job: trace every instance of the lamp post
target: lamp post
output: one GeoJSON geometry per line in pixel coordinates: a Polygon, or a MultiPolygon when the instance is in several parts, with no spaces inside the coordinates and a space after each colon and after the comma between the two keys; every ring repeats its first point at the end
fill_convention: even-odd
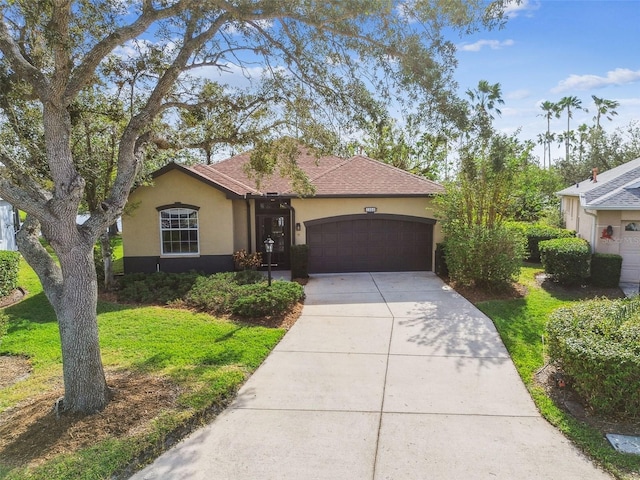
{"type": "Polygon", "coordinates": [[[272,279],[271,276],[271,255],[273,251],[274,241],[269,235],[265,241],[264,240],[265,250],[267,254],[268,277],[268,285],[270,288],[272,279]]]}

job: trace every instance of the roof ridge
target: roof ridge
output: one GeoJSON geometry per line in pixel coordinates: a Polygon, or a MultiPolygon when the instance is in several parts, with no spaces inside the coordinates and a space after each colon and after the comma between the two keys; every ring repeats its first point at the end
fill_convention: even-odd
{"type": "Polygon", "coordinates": [[[242,193],[261,193],[257,188],[251,187],[224,173],[215,168],[213,165],[197,164],[193,167],[189,167],[191,169],[198,174],[203,175],[198,171],[194,167],[199,166],[203,169],[208,170],[213,170],[217,174],[246,190],[242,193]]]}

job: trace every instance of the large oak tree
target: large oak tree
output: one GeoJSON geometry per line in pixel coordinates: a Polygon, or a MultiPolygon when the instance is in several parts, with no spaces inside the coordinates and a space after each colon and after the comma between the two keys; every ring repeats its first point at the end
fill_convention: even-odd
{"type": "Polygon", "coordinates": [[[19,249],[40,279],[57,316],[61,339],[65,391],[63,405],[65,411],[95,412],[104,408],[110,397],[101,361],[96,314],[97,288],[92,249],[99,236],[121,213],[144,161],[152,123],[174,105],[186,74],[196,75],[205,69],[250,71],[255,68],[282,73],[301,90],[324,101],[317,105],[348,104],[352,92],[364,88],[387,100],[395,90],[408,103],[443,110],[453,97],[451,71],[455,64],[455,46],[442,36],[444,27],[464,33],[501,22],[501,2],[458,0],[423,1],[345,0],[330,2],[307,0],[87,0],[1,0],[0,5],[0,120],[13,129],[13,140],[0,144],[0,195],[28,214],[18,237],[19,249]],[[130,117],[119,136],[113,181],[103,201],[93,207],[88,220],[79,226],[75,219],[87,188],[90,169],[80,168],[71,146],[73,135],[72,107],[85,88],[101,84],[106,92],[121,87],[108,76],[114,73],[113,65],[122,59],[143,75],[128,84],[138,90],[130,117]],[[53,249],[58,263],[42,246],[38,238],[40,230],[53,249]],[[32,117],[24,121],[15,113],[18,106],[29,107],[32,117]]]}

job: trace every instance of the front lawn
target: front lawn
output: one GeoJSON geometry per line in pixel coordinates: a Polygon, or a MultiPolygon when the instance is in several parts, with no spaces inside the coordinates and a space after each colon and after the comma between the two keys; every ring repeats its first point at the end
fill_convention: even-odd
{"type": "Polygon", "coordinates": [[[545,367],[544,340],[545,327],[549,313],[559,307],[569,305],[584,298],[584,292],[580,292],[580,287],[564,291],[541,288],[534,275],[542,270],[540,266],[528,264],[521,269],[520,282],[526,286],[527,294],[522,298],[479,302],[476,306],[493,320],[522,378],[543,416],[597,462],[620,479],[637,479],[640,472],[640,457],[617,453],[610,445],[601,431],[578,419],[556,405],[544,388],[535,381],[535,374],[545,367]]]}
{"type": "Polygon", "coordinates": [[[154,456],[182,434],[216,414],[228,403],[242,383],[261,363],[284,334],[284,330],[236,323],[218,319],[207,314],[154,306],[137,306],[100,302],[98,306],[101,348],[108,381],[114,392],[114,398],[104,412],[86,419],[78,418],[56,417],[51,407],[62,394],[61,363],[58,329],[54,314],[33,271],[23,262],[21,266],[20,284],[30,292],[22,302],[5,309],[9,317],[9,329],[0,346],[0,354],[27,357],[31,370],[28,376],[0,390],[0,479],[96,479],[121,474],[134,459],[154,456]]]}

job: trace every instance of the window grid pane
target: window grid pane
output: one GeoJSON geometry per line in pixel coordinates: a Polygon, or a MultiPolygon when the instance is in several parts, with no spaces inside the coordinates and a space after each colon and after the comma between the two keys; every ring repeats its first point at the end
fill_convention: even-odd
{"type": "Polygon", "coordinates": [[[198,214],[197,210],[187,209],[172,208],[160,212],[160,223],[162,243],[162,254],[199,254],[198,239],[198,214]]]}

